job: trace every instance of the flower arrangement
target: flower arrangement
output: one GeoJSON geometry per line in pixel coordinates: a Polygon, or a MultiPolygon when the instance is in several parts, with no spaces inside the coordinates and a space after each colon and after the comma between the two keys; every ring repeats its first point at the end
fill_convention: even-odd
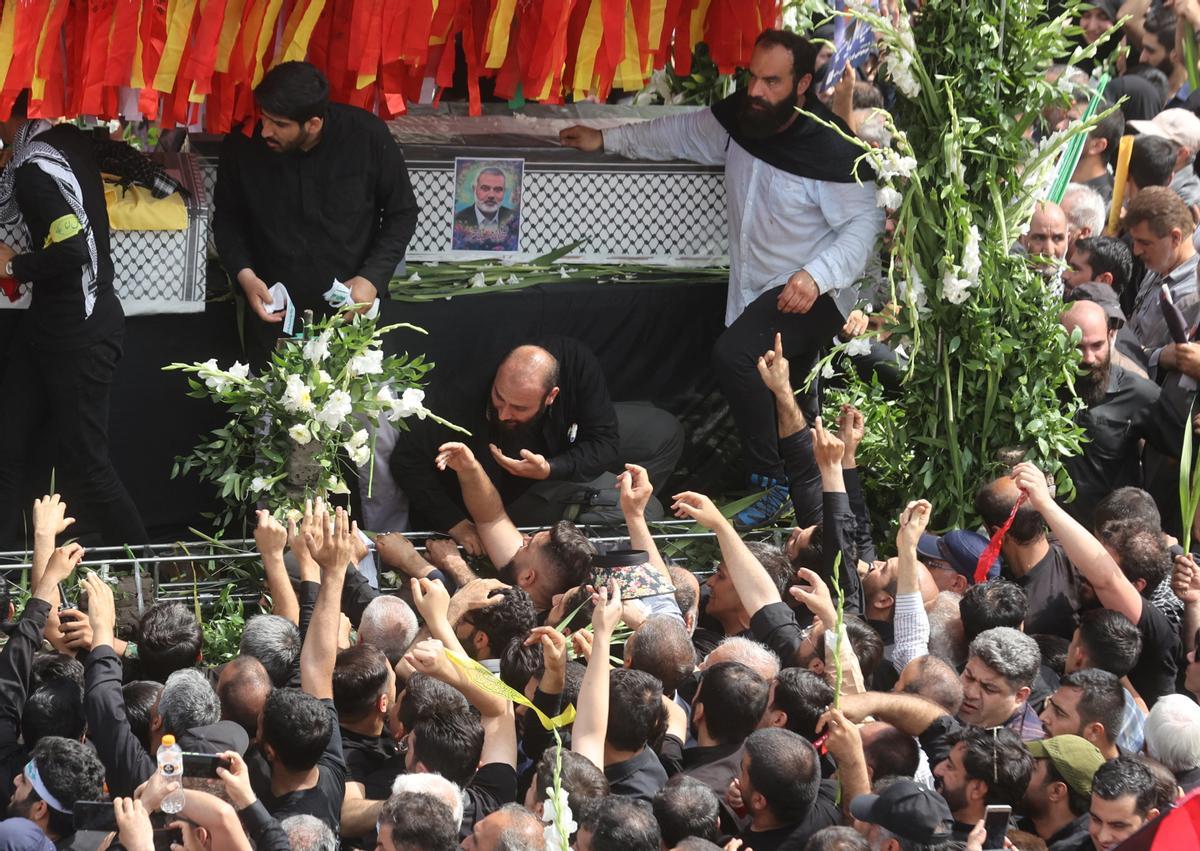
{"type": "MultiPolygon", "coordinates": [[[[870,3],[846,3],[846,12],[874,28],[883,54],[882,75],[898,90],[894,114],[875,113],[891,135],[892,146],[878,148],[854,138],[877,177],[877,203],[887,209],[896,226],[885,250],[880,297],[895,306],[883,332],[901,343],[904,379],[898,395],[889,397],[880,386],[848,375],[849,391],[833,401],[851,401],[864,410],[883,439],[863,444],[861,455],[885,485],[887,505],[876,505],[879,515],[893,518],[901,500],[927,494],[935,503],[935,527],[967,525],[977,488],[1006,469],[999,450],[1018,446],[1029,459],[1055,474],[1060,493],[1074,492],[1061,460],[1080,451],[1081,429],[1073,422],[1079,403],[1071,390],[1079,357],[1069,336],[1057,323],[1062,300],[1035,269],[1009,249],[1028,228],[1037,201],[1047,198],[1059,158],[1072,138],[1088,131],[1106,112],[1061,130],[1039,126],[1045,107],[1070,105],[1070,90],[1045,78],[1052,63],[1073,65],[1094,54],[1098,44],[1076,47],[1081,2],[1073,0],[1051,15],[1047,0],[998,3],[927,0],[916,15],[882,14],[870,3]]],[[[835,13],[824,0],[801,2],[801,17],[816,22],[835,13]]],[[[828,374],[831,358],[817,366],[828,374]]]]}
{"type": "Polygon", "coordinates": [[[216,526],[224,529],[250,499],[265,504],[271,511],[282,512],[311,496],[349,493],[346,477],[352,468],[364,471],[370,487],[375,425],[387,422],[405,430],[408,417],[429,418],[446,423],[425,408],[423,383],[432,365],[421,356],[385,355],[381,343],[386,334],[401,327],[425,333],[422,329],[402,323],[379,327],[375,320],[356,315],[350,319],[337,315],[307,324],[301,337],[283,341],[260,375],[251,375],[249,366],[237,362],[222,369],[214,358],[202,363],[172,363],[163,369],[188,373],[189,397],[207,398],[228,407],[231,417],[227,424],[212,431],[189,455],[178,458],[171,474],[175,477],[192,472],[217,485],[225,507],[215,516],[216,526]]]}

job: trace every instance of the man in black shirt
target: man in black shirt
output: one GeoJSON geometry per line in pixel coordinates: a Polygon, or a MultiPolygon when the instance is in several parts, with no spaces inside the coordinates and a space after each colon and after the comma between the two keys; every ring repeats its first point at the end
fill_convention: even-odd
{"type": "Polygon", "coordinates": [[[1111,345],[1116,332],[1110,328],[1105,308],[1095,302],[1076,301],[1059,319],[1068,332],[1080,331],[1079,348],[1084,372],[1074,379],[1074,389],[1087,406],[1078,413],[1077,421],[1084,427],[1087,440],[1080,455],[1063,460],[1077,491],[1076,498],[1065,506],[1083,524],[1091,526],[1094,506],[1108,494],[1122,486],[1142,484],[1140,442],[1145,432],[1144,421],[1152,415],[1159,393],[1157,386],[1113,363],[1111,345]]]}
{"type": "Polygon", "coordinates": [[[12,117],[0,124],[0,139],[12,158],[0,176],[0,221],[11,226],[22,222],[35,249],[21,253],[0,242],[0,275],[32,285],[32,301],[10,351],[0,391],[6,406],[0,430],[0,547],[24,547],[20,489],[34,431],[49,424],[53,437],[53,464],[59,476],[73,491],[72,504],[98,525],[104,544],[142,544],[148,540],[137,510],[110,461],[108,446],[109,391],[121,353],[125,318],[113,288],[114,271],[109,248],[109,228],[102,181],[89,138],[72,125],[25,119],[25,93],[13,107],[12,117]]]}
{"type": "MultiPolygon", "coordinates": [[[[495,371],[439,398],[435,406],[451,421],[469,430],[473,436],[466,439],[502,498],[507,512],[518,526],[547,525],[568,517],[568,509],[583,504],[585,514],[620,522],[614,477],[626,462],[645,466],[652,482],[661,487],[667,483],[682,450],[682,428],[673,415],[647,404],[627,403],[613,405],[599,361],[586,346],[570,338],[554,337],[511,349],[495,371]],[[590,491],[611,497],[604,511],[586,507],[590,491]]],[[[399,436],[390,464],[395,479],[411,500],[413,512],[432,529],[446,530],[472,554],[481,550],[474,525],[467,516],[455,476],[437,472],[430,462],[443,442],[464,438],[429,419],[399,436]]],[[[650,520],[663,516],[661,506],[652,501],[650,520]]]]}
{"type": "Polygon", "coordinates": [[[283,283],[298,313],[311,308],[318,316],[330,313],[323,296],[336,278],[349,288],[352,303],[371,305],[377,297],[386,297],[387,285],[416,228],[418,209],[401,152],[382,120],[361,109],[328,102],[329,85],[321,73],[307,62],[285,62],[268,72],[254,92],[263,118],[257,132],[247,135],[239,126],[226,137],[221,153],[215,197],[214,236],[223,267],[238,281],[257,320],[247,324],[251,362],[262,362],[278,334],[283,314],[268,312],[273,300],[267,289],[276,282],[283,283]]]}
{"type": "Polygon", "coordinates": [[[258,739],[270,768],[270,777],[255,777],[255,790],[268,810],[279,821],[291,815],[304,814],[316,816],[338,835],[346,780],[346,770],[336,708],[333,701],[333,684],[343,579],[354,550],[357,526],[352,529],[343,509],[338,508],[336,522],[327,517],[317,539],[310,533],[305,535],[307,549],[322,571],[320,588],[301,654],[300,662],[302,691],[289,688],[275,689],[264,706],[258,739]]]}

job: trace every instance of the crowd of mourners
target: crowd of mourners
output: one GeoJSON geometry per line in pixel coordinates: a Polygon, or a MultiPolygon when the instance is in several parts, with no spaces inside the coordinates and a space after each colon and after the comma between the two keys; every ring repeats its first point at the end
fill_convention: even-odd
{"type": "MultiPolygon", "coordinates": [[[[768,30],[759,40],[744,101],[619,131],[569,130],[563,141],[591,150],[725,162],[733,230],[761,239],[759,224],[794,207],[811,257],[799,271],[765,247],[734,256],[728,333],[717,346],[718,377],[739,421],[751,482],[767,496],[731,520],[703,493],[658,494],[678,455],[674,422],[654,430],[665,473],[629,462],[613,483],[612,513],[629,540],[619,548],[597,543],[571,520],[555,519],[533,535],[518,530],[516,480],[585,481],[603,471],[605,454],[653,429],[645,411],[614,414],[593,358],[568,345],[519,348],[487,389],[488,424],[511,439],[487,454],[466,443],[408,440],[391,462],[399,482],[449,536],[415,542],[398,532],[367,539],[343,509],[309,501],[287,523],[259,510],[254,537],[264,570],[264,612],[247,618],[236,657],[215,667],[205,659],[197,609],[158,601],[133,618],[108,576],[77,569],[85,551],[70,539],[71,511],[56,493],[33,505],[30,598],[6,620],[0,660],[0,796],[8,796],[0,849],[251,849],[429,851],[786,849],[900,851],[998,848],[1109,851],[1188,800],[1200,781],[1200,568],[1188,553],[1194,530],[1178,519],[1180,437],[1200,375],[1198,261],[1200,94],[1188,90],[1183,23],[1200,27],[1200,0],[1096,0],[1080,20],[1086,42],[1128,17],[1094,67],[1050,69],[1071,91],[1072,108],[1042,117],[1046,134],[1083,115],[1101,71],[1115,71],[1100,108],[1126,98],[1091,130],[1063,203],[1041,203],[1018,247],[1065,289],[1064,326],[1078,333],[1083,368],[1075,383],[1088,443],[1067,465],[1075,495],[1055,494],[1044,471],[1026,462],[980,488],[970,512],[981,526],[930,534],[931,494],[915,494],[888,529],[871,525],[857,453],[872,425],[850,406],[821,421],[796,400],[794,374],[810,367],[823,328],[861,334],[852,287],[884,224],[866,189],[782,155],[817,50],[793,35],[768,30]],[[663,555],[648,523],[664,509],[713,533],[720,563],[663,555]],[[1136,134],[1124,198],[1112,198],[1117,146],[1125,133],[1136,134]],[[777,546],[754,531],[790,508],[796,520],[777,546]],[[396,593],[381,592],[366,558],[402,578],[396,593]],[[1164,288],[1182,318],[1183,340],[1159,298],[1164,288]],[[1121,206],[1119,234],[1104,236],[1111,204],[1121,206]],[[603,395],[598,425],[575,413],[603,395]],[[169,771],[173,744],[183,751],[183,779],[169,771]],[[755,191],[784,211],[754,205],[755,191]]],[[[874,83],[850,78],[831,107],[864,136],[884,98],[874,83]]]]}

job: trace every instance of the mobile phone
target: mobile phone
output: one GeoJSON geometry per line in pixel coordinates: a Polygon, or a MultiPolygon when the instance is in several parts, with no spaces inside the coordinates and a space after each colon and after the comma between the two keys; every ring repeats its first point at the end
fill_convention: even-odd
{"type": "Polygon", "coordinates": [[[985,849],[1003,849],[1012,809],[1009,805],[987,805],[984,822],[986,836],[983,847],[985,849]]]}
{"type": "Polygon", "coordinates": [[[117,830],[117,826],[113,802],[101,801],[76,801],[72,809],[74,827],[77,832],[88,830],[92,831],[109,832],[117,830]]]}
{"type": "Polygon", "coordinates": [[[220,767],[229,770],[231,766],[228,759],[214,754],[188,753],[182,753],[183,772],[184,778],[217,778],[217,768],[220,767]]]}
{"type": "Polygon", "coordinates": [[[152,836],[153,846],[156,851],[170,851],[172,844],[183,845],[182,829],[178,828],[167,828],[165,829],[154,829],[152,836]]]}

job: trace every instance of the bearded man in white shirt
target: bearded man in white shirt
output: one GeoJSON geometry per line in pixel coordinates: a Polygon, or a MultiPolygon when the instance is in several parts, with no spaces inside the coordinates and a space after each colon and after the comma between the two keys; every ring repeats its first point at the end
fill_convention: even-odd
{"type": "Polygon", "coordinates": [[[765,490],[764,497],[735,517],[735,524],[745,529],[772,522],[787,505],[788,487],[780,455],[773,400],[756,371],[757,358],[773,347],[774,334],[781,332],[785,355],[794,366],[793,381],[803,381],[819,354],[841,328],[858,298],[858,285],[884,223],[884,212],[876,207],[872,176],[865,167],[855,170],[861,149],[798,110],[803,109],[851,131],[810,93],[817,48],[801,36],[783,30],[766,30],[756,39],[746,87],[710,108],[602,131],[577,125],[561,132],[562,143],[587,151],[604,151],[640,159],[665,160],[681,158],[724,167],[730,238],[730,282],[725,321],[728,327],[715,346],[713,365],[743,441],[746,470],[751,487],[765,490]]]}

